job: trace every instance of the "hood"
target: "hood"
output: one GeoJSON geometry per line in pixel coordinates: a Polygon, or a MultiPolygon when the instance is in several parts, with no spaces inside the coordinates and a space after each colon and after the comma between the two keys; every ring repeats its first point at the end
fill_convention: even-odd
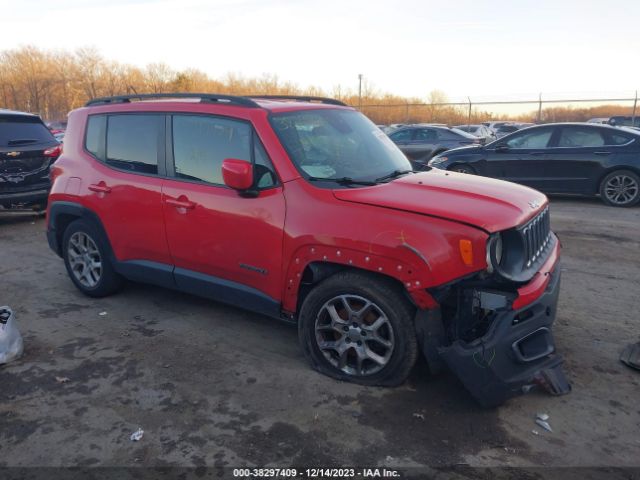
{"type": "Polygon", "coordinates": [[[475,226],[491,233],[522,225],[544,208],[548,202],[545,195],[533,189],[512,183],[478,176],[433,169],[429,171],[405,176],[388,183],[364,188],[334,190],[334,195],[339,200],[383,207],[437,217],[475,226]]]}

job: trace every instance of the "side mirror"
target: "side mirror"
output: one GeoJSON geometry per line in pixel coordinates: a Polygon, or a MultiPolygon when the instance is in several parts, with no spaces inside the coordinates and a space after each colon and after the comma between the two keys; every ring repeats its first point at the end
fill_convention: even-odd
{"type": "Polygon", "coordinates": [[[224,160],[222,164],[222,171],[224,183],[229,187],[239,191],[246,191],[252,187],[254,182],[253,173],[253,168],[250,162],[244,160],[228,158],[224,160]]]}
{"type": "Polygon", "coordinates": [[[509,148],[506,144],[500,144],[495,147],[495,151],[498,152],[506,152],[510,149],[509,148]]]}

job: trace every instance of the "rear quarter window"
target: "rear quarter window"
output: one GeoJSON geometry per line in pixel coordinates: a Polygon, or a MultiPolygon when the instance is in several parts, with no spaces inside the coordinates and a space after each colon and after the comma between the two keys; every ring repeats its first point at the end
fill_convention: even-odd
{"type": "Polygon", "coordinates": [[[607,145],[617,146],[626,144],[632,141],[634,138],[630,136],[622,134],[616,133],[609,133],[607,140],[607,145]]]}

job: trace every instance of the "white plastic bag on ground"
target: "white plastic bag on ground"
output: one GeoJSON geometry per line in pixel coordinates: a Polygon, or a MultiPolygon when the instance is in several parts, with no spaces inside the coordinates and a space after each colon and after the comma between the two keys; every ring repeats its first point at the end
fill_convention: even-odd
{"type": "Polygon", "coordinates": [[[19,357],[23,351],[23,341],[15,323],[15,317],[11,309],[7,306],[0,306],[0,364],[5,364],[19,357]]]}

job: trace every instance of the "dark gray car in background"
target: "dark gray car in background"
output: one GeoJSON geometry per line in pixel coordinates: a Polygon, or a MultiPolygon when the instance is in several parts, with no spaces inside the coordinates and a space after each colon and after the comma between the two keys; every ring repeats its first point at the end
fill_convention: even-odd
{"type": "Polygon", "coordinates": [[[412,164],[414,169],[419,170],[425,167],[428,161],[433,157],[450,149],[459,147],[482,144],[482,142],[479,138],[469,133],[453,128],[437,126],[421,125],[415,125],[400,128],[391,133],[389,137],[400,149],[406,156],[412,164]]]}

